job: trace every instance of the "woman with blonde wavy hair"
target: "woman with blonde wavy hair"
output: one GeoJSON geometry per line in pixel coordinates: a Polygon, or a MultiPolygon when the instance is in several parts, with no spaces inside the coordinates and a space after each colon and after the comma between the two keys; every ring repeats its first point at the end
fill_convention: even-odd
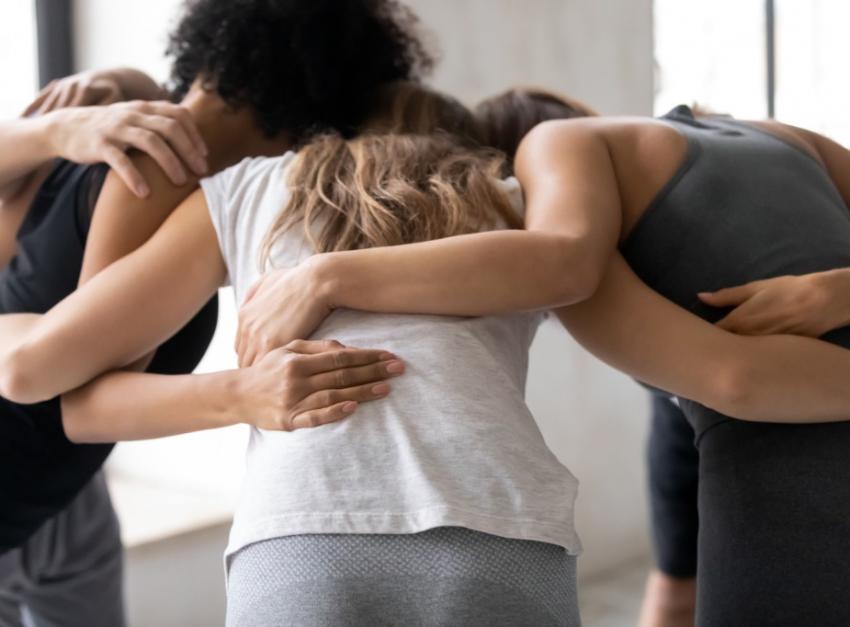
{"type": "MultiPolygon", "coordinates": [[[[312,338],[352,346],[379,346],[387,374],[397,375],[392,392],[367,365],[359,380],[335,380],[335,388],[357,389],[356,401],[331,392],[301,397],[297,391],[304,381],[330,378],[339,365],[295,342],[244,364],[268,373],[255,395],[268,401],[266,411],[247,417],[228,404],[229,374],[175,377],[109,371],[127,367],[180,327],[223,283],[231,283],[241,303],[265,270],[295,268],[316,254],[381,248],[521,226],[522,199],[515,180],[500,180],[506,168],[502,154],[476,147],[480,134],[470,111],[454,100],[410,83],[386,91],[366,132],[353,140],[330,134],[282,157],[249,159],[209,179],[181,205],[148,243],[92,280],[44,316],[0,321],[0,345],[6,347],[0,393],[29,403],[80,388],[65,396],[65,427],[69,437],[85,442],[156,437],[243,421],[253,425],[247,457],[247,475],[227,551],[229,625],[482,625],[578,625],[575,561],[580,548],[572,522],[577,481],[548,449],[523,399],[529,346],[542,315],[530,312],[476,318],[377,314],[344,309],[334,311],[312,338]],[[74,412],[86,399],[89,413],[74,412]]],[[[452,278],[435,256],[434,277],[455,293],[452,278]]],[[[561,285],[542,291],[543,300],[562,297],[561,285]]],[[[434,288],[420,277],[410,283],[411,290],[434,288]]]]}

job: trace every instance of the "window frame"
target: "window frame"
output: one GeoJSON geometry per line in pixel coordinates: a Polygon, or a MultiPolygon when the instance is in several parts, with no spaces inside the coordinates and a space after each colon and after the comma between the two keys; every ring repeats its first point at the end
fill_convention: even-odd
{"type": "Polygon", "coordinates": [[[37,58],[38,64],[38,83],[41,88],[47,85],[50,81],[70,75],[74,70],[74,57],[73,18],[74,0],[35,0],[37,58]]]}

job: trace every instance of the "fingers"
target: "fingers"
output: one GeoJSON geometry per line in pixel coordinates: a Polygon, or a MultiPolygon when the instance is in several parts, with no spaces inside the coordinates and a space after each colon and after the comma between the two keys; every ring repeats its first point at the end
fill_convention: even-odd
{"type": "Polygon", "coordinates": [[[698,296],[704,303],[714,307],[727,307],[739,305],[747,300],[757,293],[759,287],[757,283],[751,283],[746,285],[723,289],[712,293],[699,293],[698,296]]]}
{"type": "Polygon", "coordinates": [[[59,109],[74,106],[78,100],[78,92],[82,92],[84,90],[78,88],[77,82],[71,82],[69,83],[65,83],[60,90],[60,95],[54,107],[54,108],[59,109]]]}
{"type": "Polygon", "coordinates": [[[294,418],[292,422],[292,430],[308,428],[313,428],[340,421],[348,417],[356,411],[358,404],[352,401],[345,401],[326,408],[305,411],[294,418]]]}
{"type": "Polygon", "coordinates": [[[729,332],[741,335],[766,335],[781,332],[781,326],[779,322],[768,317],[742,311],[738,309],[732,312],[717,323],[718,327],[729,332]]]}
{"type": "Polygon", "coordinates": [[[380,382],[390,378],[401,376],[405,371],[405,363],[399,360],[385,360],[358,367],[347,368],[326,372],[311,376],[308,381],[312,390],[320,390],[343,389],[367,384],[380,382]]]}
{"type": "Polygon", "coordinates": [[[105,151],[104,160],[110,167],[122,180],[135,195],[141,198],[145,197],[150,193],[150,189],[142,175],[125,152],[114,146],[109,146],[105,151]]]}
{"type": "Polygon", "coordinates": [[[304,376],[311,376],[332,371],[369,365],[379,362],[397,360],[395,356],[385,351],[379,350],[347,349],[333,351],[304,356],[295,362],[300,373],[304,376]]]}
{"type": "Polygon", "coordinates": [[[151,108],[151,112],[158,115],[174,119],[180,124],[198,153],[204,157],[208,156],[208,149],[194,119],[189,111],[185,107],[167,102],[152,102],[144,104],[151,108]]]}
{"type": "Polygon", "coordinates": [[[53,80],[48,83],[37,95],[36,97],[23,112],[22,116],[27,117],[39,111],[42,105],[50,95],[50,94],[57,81],[53,80]]]}
{"type": "MultiPolygon", "coordinates": [[[[203,176],[207,170],[207,164],[201,148],[182,122],[172,117],[160,115],[143,117],[140,124],[164,139],[184,162],[188,164],[198,176],[203,176]]],[[[194,127],[194,123],[189,126],[194,127]]]]}
{"type": "Polygon", "coordinates": [[[343,344],[335,340],[295,340],[287,344],[285,348],[291,352],[302,354],[317,354],[339,350],[346,348],[343,344]]]}
{"type": "Polygon", "coordinates": [[[383,399],[391,393],[391,386],[386,383],[371,383],[339,390],[324,390],[313,393],[300,402],[295,408],[294,413],[299,415],[305,412],[319,410],[347,402],[363,403],[383,399]]]}
{"type": "Polygon", "coordinates": [[[180,159],[169,144],[158,134],[141,126],[122,129],[120,137],[128,146],[144,152],[152,158],[175,185],[184,185],[188,179],[188,175],[180,159]]]}
{"type": "Polygon", "coordinates": [[[56,104],[59,100],[61,96],[61,90],[58,85],[51,90],[38,110],[39,116],[52,111],[56,108],[56,104]]]}

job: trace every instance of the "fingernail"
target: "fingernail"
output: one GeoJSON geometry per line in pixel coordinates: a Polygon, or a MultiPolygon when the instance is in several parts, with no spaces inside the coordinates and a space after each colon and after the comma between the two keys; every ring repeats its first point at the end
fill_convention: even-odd
{"type": "Polygon", "coordinates": [[[385,352],[380,355],[379,358],[380,361],[386,361],[395,360],[399,358],[394,354],[389,352],[385,352]]]}
{"type": "Polygon", "coordinates": [[[150,191],[148,186],[144,184],[140,184],[137,188],[137,194],[141,197],[147,197],[150,191]]]}
{"type": "Polygon", "coordinates": [[[389,393],[390,389],[390,386],[386,384],[378,384],[371,389],[372,393],[377,396],[383,396],[389,393]]]}
{"type": "Polygon", "coordinates": [[[403,362],[399,361],[391,361],[386,367],[386,372],[389,374],[400,374],[404,372],[405,366],[403,362]]]}
{"type": "Polygon", "coordinates": [[[351,401],[346,403],[345,403],[342,408],[343,412],[347,414],[353,413],[357,408],[357,406],[358,406],[356,402],[351,401]]]}

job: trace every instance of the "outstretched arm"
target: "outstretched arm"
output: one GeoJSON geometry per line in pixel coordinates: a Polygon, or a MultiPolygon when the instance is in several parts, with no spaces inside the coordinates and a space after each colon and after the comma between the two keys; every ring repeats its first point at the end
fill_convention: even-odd
{"type": "Polygon", "coordinates": [[[165,376],[125,372],[108,373],[80,389],[65,395],[62,401],[63,424],[69,439],[78,442],[108,442],[155,438],[243,423],[264,429],[288,431],[319,426],[344,419],[355,412],[359,403],[384,398],[390,391],[390,386],[382,381],[403,374],[404,365],[392,355],[378,350],[348,349],[333,341],[312,342],[300,341],[271,353],[252,368],[201,375],[165,376]]]}
{"type": "Polygon", "coordinates": [[[667,300],[640,281],[619,254],[615,256],[597,293],[586,302],[559,310],[557,314],[568,331],[589,351],[610,365],[646,383],[701,403],[724,414],[751,421],[804,423],[846,420],[850,414],[850,392],[845,383],[850,368],[850,351],[819,340],[788,335],[749,337],[730,333],[710,324],[667,300]]]}

